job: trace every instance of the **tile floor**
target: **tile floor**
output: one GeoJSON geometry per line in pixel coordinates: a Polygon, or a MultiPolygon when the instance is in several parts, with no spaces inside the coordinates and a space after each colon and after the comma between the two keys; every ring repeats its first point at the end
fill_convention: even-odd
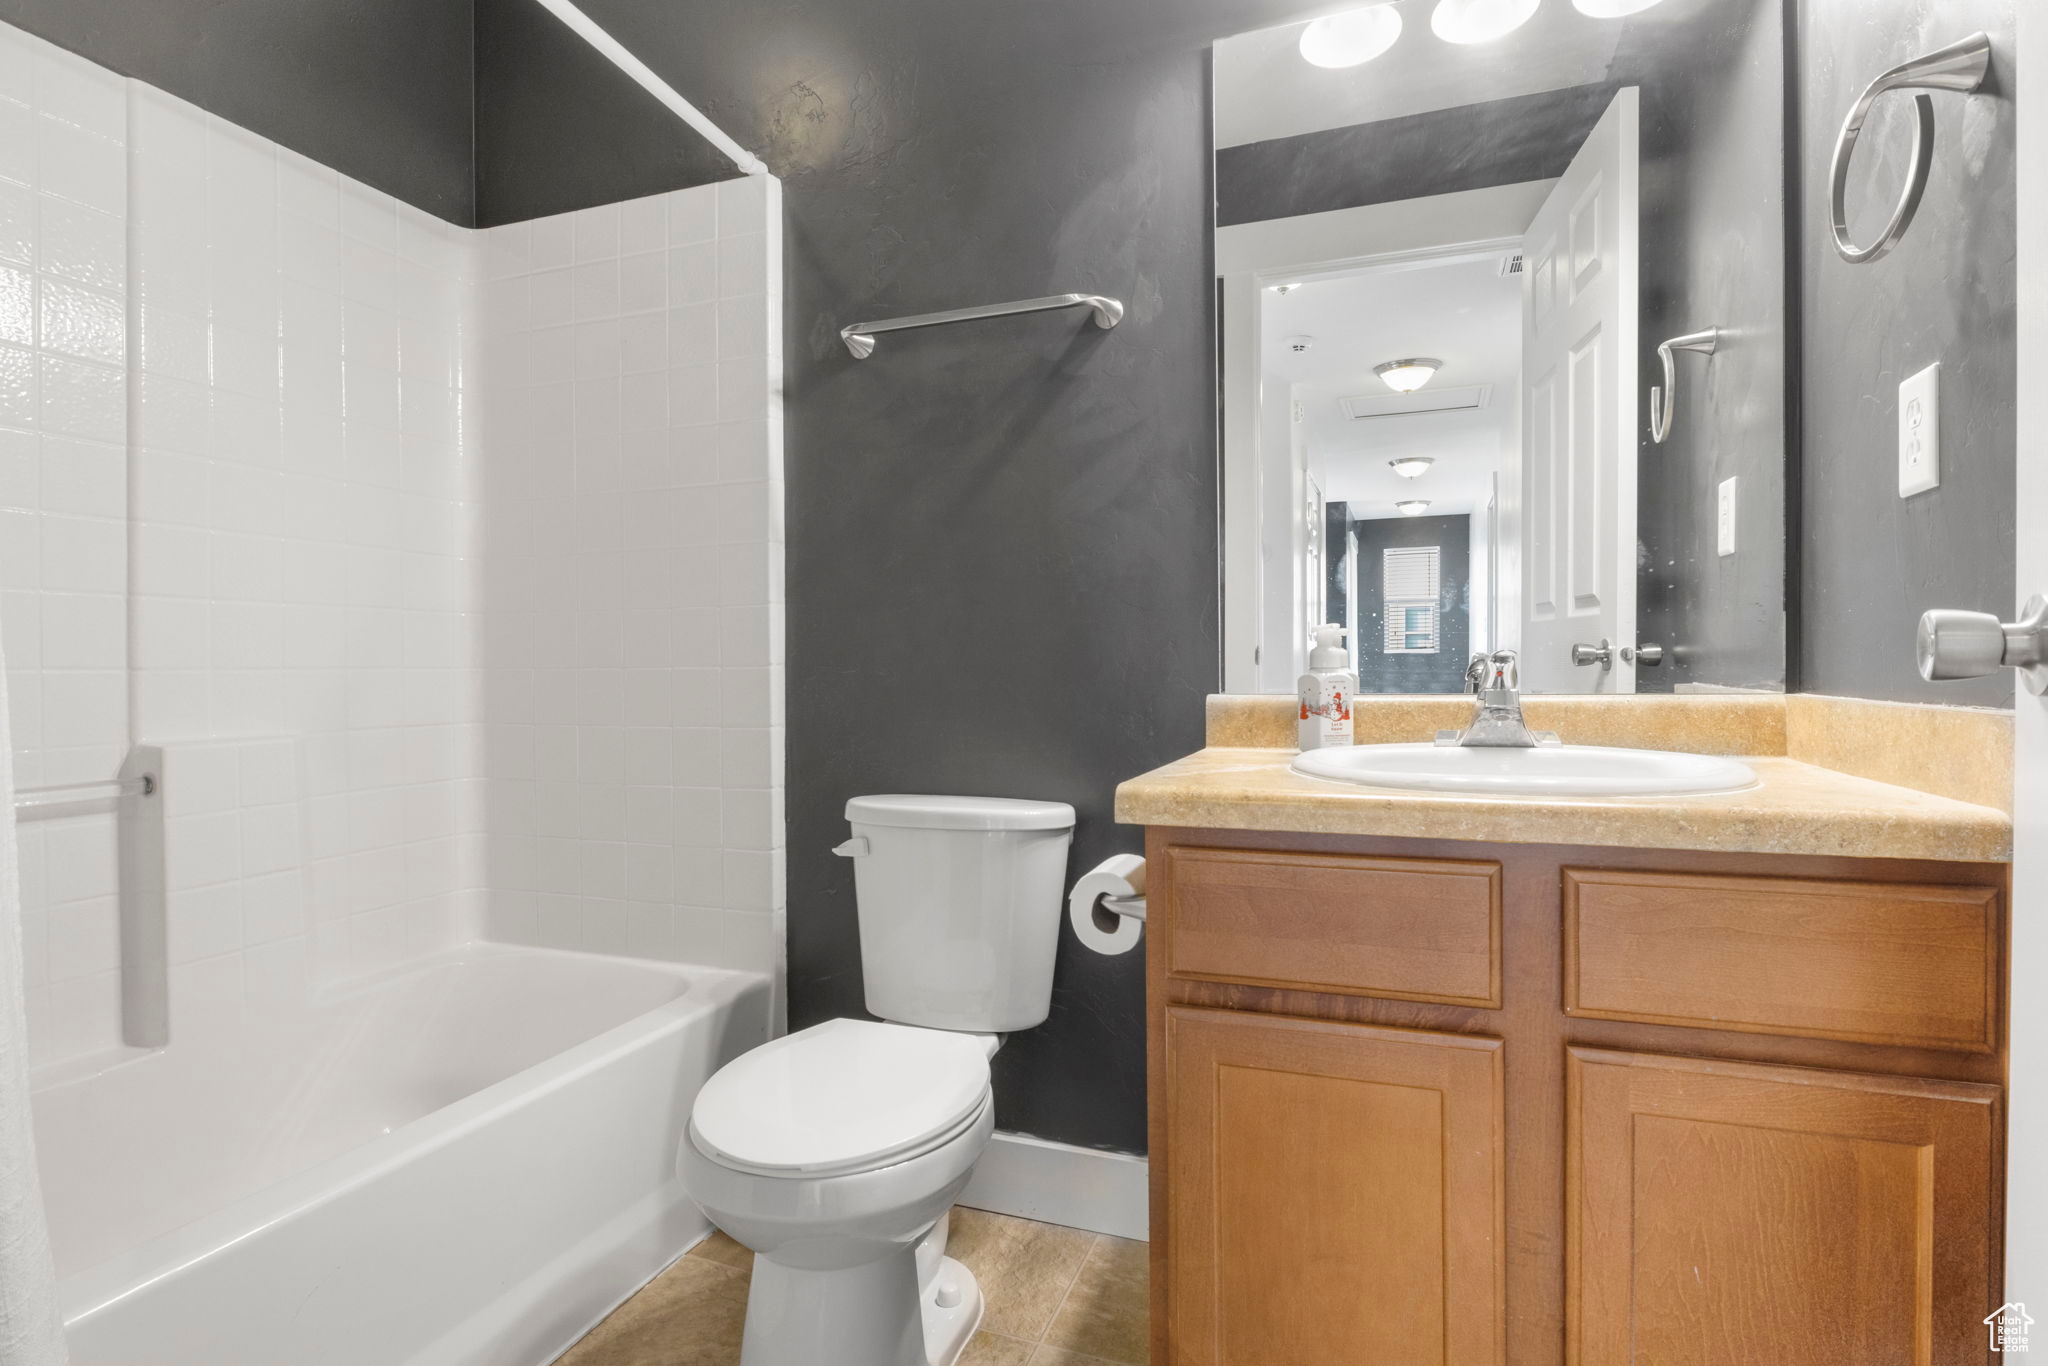
{"type": "MultiPolygon", "coordinates": [[[[964,1208],[955,1208],[948,1252],[974,1270],[987,1302],[982,1326],[958,1366],[1143,1366],[1147,1359],[1148,1245],[964,1208]]],[[[616,1310],[559,1360],[556,1366],[737,1366],[752,1254],[716,1232],[616,1310]]]]}

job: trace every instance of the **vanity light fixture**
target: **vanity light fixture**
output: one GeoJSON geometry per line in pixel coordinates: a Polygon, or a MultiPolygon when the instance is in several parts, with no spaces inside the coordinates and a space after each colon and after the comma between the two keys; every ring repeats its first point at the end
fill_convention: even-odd
{"type": "Polygon", "coordinates": [[[1426,385],[1442,366],[1443,361],[1433,358],[1404,358],[1383,363],[1374,367],[1374,371],[1389,388],[1399,393],[1413,393],[1426,385]]]}
{"type": "Polygon", "coordinates": [[[1581,13],[1594,18],[1614,18],[1625,17],[1651,8],[1661,0],[1573,0],[1574,7],[1581,13]]]}
{"type": "Polygon", "coordinates": [[[1522,26],[1539,8],[1540,0],[1438,0],[1431,19],[1432,30],[1442,40],[1458,44],[1476,44],[1498,39],[1522,26]]]}
{"type": "Polygon", "coordinates": [[[1360,65],[1384,53],[1392,47],[1402,32],[1402,18],[1393,4],[1381,3],[1317,19],[1307,25],[1298,41],[1300,54],[1309,64],[1328,69],[1340,69],[1360,65]]]}
{"type": "Polygon", "coordinates": [[[1402,478],[1411,479],[1419,478],[1431,468],[1434,462],[1432,457],[1404,457],[1388,461],[1393,471],[1402,478]]]}
{"type": "Polygon", "coordinates": [[[1395,503],[1396,508],[1405,516],[1414,517],[1422,515],[1431,505],[1430,500],[1413,499],[1399,501],[1395,503]]]}

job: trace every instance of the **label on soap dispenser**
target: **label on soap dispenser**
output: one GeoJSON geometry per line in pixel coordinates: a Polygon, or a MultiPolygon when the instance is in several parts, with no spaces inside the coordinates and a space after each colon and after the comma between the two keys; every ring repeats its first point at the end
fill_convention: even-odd
{"type": "Polygon", "coordinates": [[[1352,700],[1343,677],[1304,676],[1300,695],[1298,747],[1303,751],[1353,743],[1352,700]]]}

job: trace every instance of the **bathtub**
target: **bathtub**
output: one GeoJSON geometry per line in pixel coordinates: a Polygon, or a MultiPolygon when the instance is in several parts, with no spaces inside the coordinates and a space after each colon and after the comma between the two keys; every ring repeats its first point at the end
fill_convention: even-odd
{"type": "Polygon", "coordinates": [[[675,1153],[696,1089],[723,1062],[768,1037],[770,984],[760,975],[537,949],[481,944],[419,961],[302,1003],[182,1026],[168,1049],[38,1088],[33,1101],[37,1141],[73,1366],[540,1366],[709,1229],[675,1178],[675,1153]]]}

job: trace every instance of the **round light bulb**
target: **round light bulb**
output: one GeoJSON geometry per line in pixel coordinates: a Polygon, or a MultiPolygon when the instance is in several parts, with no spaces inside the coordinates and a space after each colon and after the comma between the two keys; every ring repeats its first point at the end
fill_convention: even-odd
{"type": "Polygon", "coordinates": [[[1396,502],[1395,506],[1403,515],[1412,517],[1419,516],[1431,506],[1430,500],[1405,500],[1396,502]]]}
{"type": "Polygon", "coordinates": [[[1445,41],[1458,44],[1482,43],[1500,38],[1520,27],[1537,11],[1541,0],[1439,0],[1430,20],[1434,33],[1445,41]]]}
{"type": "Polygon", "coordinates": [[[1374,367],[1374,371],[1390,389],[1403,394],[1415,392],[1427,384],[1442,366],[1442,362],[1434,358],[1404,358],[1383,363],[1374,367]]]}
{"type": "Polygon", "coordinates": [[[1614,18],[1625,17],[1645,10],[1657,4],[1661,0],[1573,0],[1574,6],[1580,13],[1595,18],[1614,18]]]}
{"type": "Polygon", "coordinates": [[[1389,465],[1398,476],[1409,479],[1419,478],[1433,466],[1433,457],[1405,457],[1389,461],[1389,465]]]}
{"type": "Polygon", "coordinates": [[[1360,65],[1384,53],[1394,45],[1402,31],[1402,17],[1392,4],[1379,4],[1317,19],[1306,26],[1299,39],[1299,50],[1305,60],[1319,68],[1337,69],[1360,65]]]}

